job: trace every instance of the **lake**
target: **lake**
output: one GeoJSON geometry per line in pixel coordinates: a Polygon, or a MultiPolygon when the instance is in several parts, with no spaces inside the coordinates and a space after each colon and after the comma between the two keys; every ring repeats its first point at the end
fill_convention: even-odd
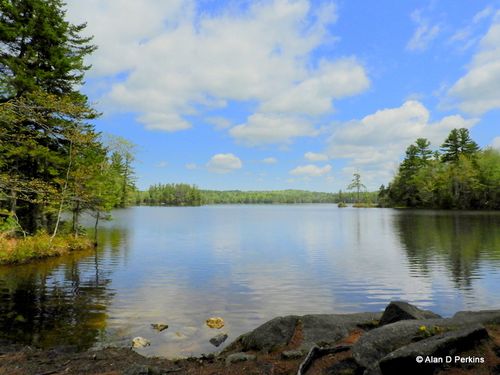
{"type": "Polygon", "coordinates": [[[230,336],[220,349],[241,334],[278,315],[318,313],[343,313],[382,310],[390,300],[402,299],[448,317],[458,310],[500,308],[500,212],[456,212],[448,211],[338,208],[334,204],[311,205],[236,205],[189,207],[134,207],[113,212],[114,221],[104,222],[99,231],[99,248],[25,265],[0,267],[0,338],[47,347],[71,344],[81,349],[111,345],[128,345],[133,337],[141,336],[151,340],[151,347],[138,350],[141,354],[174,357],[217,351],[207,340],[223,331],[230,336]],[[227,325],[220,330],[210,329],[204,324],[207,318],[221,316],[227,325]],[[170,328],[160,333],[150,328],[150,323],[166,323],[170,328]]]}

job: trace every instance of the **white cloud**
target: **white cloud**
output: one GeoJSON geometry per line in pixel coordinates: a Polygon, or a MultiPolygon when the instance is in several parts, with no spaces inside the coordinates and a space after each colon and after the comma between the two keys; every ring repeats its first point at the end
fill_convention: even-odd
{"type": "Polygon", "coordinates": [[[161,161],[157,163],[156,166],[158,168],[166,168],[168,166],[168,162],[164,161],[161,161]]]}
{"type": "Polygon", "coordinates": [[[500,151],[500,135],[499,137],[495,137],[492,141],[491,143],[491,147],[500,151]]]}
{"type": "Polygon", "coordinates": [[[263,163],[268,164],[275,164],[277,163],[277,159],[273,157],[267,157],[262,160],[263,163]]]}
{"type": "Polygon", "coordinates": [[[310,165],[298,166],[290,171],[289,173],[296,176],[300,176],[317,177],[325,175],[329,173],[332,169],[331,165],[326,165],[322,167],[316,166],[318,165],[308,164],[310,165]]]}
{"type": "Polygon", "coordinates": [[[436,122],[430,122],[430,113],[424,105],[417,101],[407,101],[401,107],[382,109],[359,120],[353,120],[341,125],[328,141],[326,153],[330,158],[344,158],[349,159],[349,164],[345,172],[349,174],[356,169],[362,169],[365,177],[375,185],[387,182],[392,172],[396,170],[397,165],[406,148],[418,138],[428,138],[434,147],[438,147],[453,128],[470,128],[477,123],[478,119],[466,119],[459,115],[447,116],[436,122]]]}
{"type": "Polygon", "coordinates": [[[455,100],[458,107],[465,112],[477,115],[491,110],[500,108],[500,74],[500,11],[498,11],[486,35],[481,39],[480,43],[479,50],[474,56],[467,73],[462,77],[449,89],[448,94],[450,98],[455,100]]]}
{"type": "Polygon", "coordinates": [[[212,172],[217,173],[221,173],[221,174],[230,172],[242,168],[242,162],[238,157],[230,153],[225,154],[217,154],[213,156],[207,164],[207,168],[212,172]]]}
{"type": "Polygon", "coordinates": [[[262,104],[260,110],[264,112],[293,113],[297,113],[313,115],[319,115],[331,111],[332,107],[331,103],[333,99],[350,96],[361,92],[367,89],[369,85],[369,81],[363,68],[354,58],[349,59],[342,59],[332,63],[324,61],[320,64],[320,68],[310,78],[306,79],[292,87],[285,90],[262,104]]]}
{"type": "Polygon", "coordinates": [[[230,130],[230,134],[236,139],[250,146],[269,143],[290,143],[292,138],[302,136],[315,136],[319,133],[310,122],[300,117],[275,114],[267,114],[257,113],[249,117],[247,123],[238,125],[234,127],[230,130]]]}
{"type": "Polygon", "coordinates": [[[227,119],[223,117],[211,117],[207,119],[207,122],[213,125],[218,130],[220,130],[228,128],[231,126],[231,122],[227,119]]]}
{"type": "Polygon", "coordinates": [[[424,51],[435,38],[436,38],[440,31],[439,25],[431,25],[427,19],[420,14],[423,13],[419,10],[417,10],[412,13],[411,17],[414,23],[416,23],[417,27],[412,37],[407,44],[406,48],[411,51],[424,51]]]}
{"type": "Polygon", "coordinates": [[[492,6],[489,6],[475,14],[471,21],[469,21],[466,27],[459,29],[450,37],[449,42],[454,43],[459,50],[464,51],[477,44],[480,38],[477,34],[479,28],[483,22],[491,17],[496,12],[492,6]]]}
{"type": "Polygon", "coordinates": [[[325,161],[329,159],[328,156],[328,155],[320,153],[308,152],[306,152],[304,156],[306,160],[317,162],[315,161],[325,161]]]}
{"type": "Polygon", "coordinates": [[[193,163],[187,163],[186,165],[185,163],[185,168],[189,170],[192,170],[197,169],[197,164],[193,163]]]}
{"type": "MultiPolygon", "coordinates": [[[[326,1],[320,6],[307,0],[276,0],[252,3],[244,13],[231,6],[216,15],[199,12],[195,0],[173,0],[169,1],[145,0],[139,2],[132,0],[88,0],[84,2],[68,0],[68,16],[73,23],[88,21],[87,33],[95,35],[95,43],[100,47],[89,60],[93,67],[89,74],[95,77],[108,77],[109,86],[100,102],[109,109],[138,113],[137,119],[149,129],[176,131],[187,129],[192,125],[186,120],[185,115],[202,115],[205,108],[225,107],[229,101],[256,101],[259,114],[274,116],[288,116],[326,113],[332,109],[332,100],[357,93],[367,88],[369,83],[363,67],[353,58],[321,62],[317,68],[311,68],[308,57],[317,47],[332,39],[329,27],[338,17],[333,2],[326,1]]],[[[293,131],[289,134],[275,135],[281,129],[275,128],[269,131],[278,142],[296,136],[311,135],[310,126],[298,126],[303,130],[293,131]]],[[[234,135],[253,142],[260,137],[251,129],[235,128],[234,135]]],[[[227,123],[217,120],[215,126],[226,127],[227,123]]]]}

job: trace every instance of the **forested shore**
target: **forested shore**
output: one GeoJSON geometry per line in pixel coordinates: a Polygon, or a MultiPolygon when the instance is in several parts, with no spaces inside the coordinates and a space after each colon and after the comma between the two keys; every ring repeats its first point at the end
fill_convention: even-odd
{"type": "Polygon", "coordinates": [[[90,212],[98,223],[112,208],[128,206],[133,189],[133,146],[126,140],[116,137],[103,137],[90,122],[99,115],[79,88],[83,82],[84,74],[90,67],[84,64],[84,58],[96,49],[89,37],[82,37],[86,24],[74,25],[66,21],[63,1],[37,1],[1,2],[0,10],[0,123],[0,262],[15,262],[62,253],[86,246],[92,242],[84,239],[76,240],[81,233],[79,218],[83,212],[90,212]],[[62,215],[66,212],[70,213],[70,220],[63,222],[62,215]]]}
{"type": "Polygon", "coordinates": [[[420,138],[406,149],[406,154],[404,159],[401,163],[397,174],[387,187],[381,186],[378,198],[380,206],[395,207],[453,209],[479,209],[496,210],[500,209],[500,151],[489,147],[481,150],[478,145],[471,137],[466,128],[452,130],[441,146],[439,150],[432,150],[430,142],[424,138],[420,138]]]}
{"type": "MultiPolygon", "coordinates": [[[[137,191],[135,202],[138,205],[172,206],[195,206],[217,204],[290,204],[313,203],[337,203],[341,202],[350,203],[355,203],[359,200],[356,192],[344,192],[340,191],[336,193],[320,192],[316,192],[301,190],[291,190],[250,191],[232,190],[224,191],[199,189],[196,185],[181,184],[160,184],[152,185],[147,191],[137,191]]],[[[362,201],[366,203],[376,203],[378,192],[363,192],[361,196],[362,201]]]]}

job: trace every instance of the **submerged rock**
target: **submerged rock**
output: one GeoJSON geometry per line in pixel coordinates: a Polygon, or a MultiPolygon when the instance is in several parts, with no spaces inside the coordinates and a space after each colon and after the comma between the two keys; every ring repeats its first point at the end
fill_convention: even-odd
{"type": "Polygon", "coordinates": [[[403,320],[422,320],[427,319],[442,318],[437,314],[436,314],[431,311],[419,309],[419,308],[406,302],[400,301],[392,301],[386,308],[380,320],[379,324],[380,326],[392,323],[403,320]]]}
{"type": "Polygon", "coordinates": [[[142,337],[134,337],[132,341],[132,347],[135,348],[141,348],[152,345],[151,344],[150,341],[142,337]]]}
{"type": "Polygon", "coordinates": [[[212,317],[206,320],[206,325],[211,328],[219,329],[223,327],[224,325],[224,320],[220,317],[212,317]]]}
{"type": "Polygon", "coordinates": [[[209,341],[211,344],[217,347],[221,345],[228,337],[228,335],[224,333],[221,333],[211,338],[209,341]]]}
{"type": "Polygon", "coordinates": [[[156,324],[151,324],[151,327],[156,330],[160,332],[167,329],[169,326],[167,324],[155,323],[156,324]]]}

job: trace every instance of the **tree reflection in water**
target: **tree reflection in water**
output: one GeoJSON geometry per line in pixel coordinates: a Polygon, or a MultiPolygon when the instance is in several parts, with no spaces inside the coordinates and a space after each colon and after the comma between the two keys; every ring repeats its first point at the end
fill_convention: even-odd
{"type": "Polygon", "coordinates": [[[405,250],[411,266],[420,274],[428,274],[435,265],[443,267],[450,273],[452,280],[458,289],[469,289],[472,281],[478,273],[481,265],[500,265],[500,230],[492,230],[492,228],[500,228],[500,214],[492,212],[478,213],[439,211],[410,211],[404,210],[395,216],[395,226],[405,250]]]}
{"type": "Polygon", "coordinates": [[[73,346],[80,350],[88,349],[104,335],[107,322],[107,310],[114,293],[108,288],[111,281],[111,269],[100,269],[100,259],[106,251],[116,252],[117,244],[126,233],[117,229],[99,232],[99,248],[73,253],[67,256],[49,259],[25,265],[9,266],[0,266],[0,338],[14,342],[42,347],[73,346]]]}

